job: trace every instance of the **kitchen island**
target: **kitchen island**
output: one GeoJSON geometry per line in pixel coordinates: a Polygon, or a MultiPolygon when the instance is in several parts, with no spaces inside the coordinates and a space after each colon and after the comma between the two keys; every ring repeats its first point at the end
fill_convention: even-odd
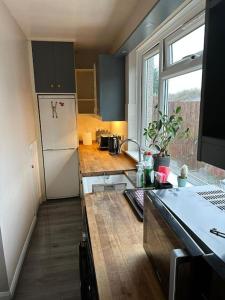
{"type": "Polygon", "coordinates": [[[147,256],[143,247],[143,223],[138,221],[131,208],[121,192],[100,192],[102,193],[88,194],[85,195],[85,201],[87,218],[93,258],[99,298],[100,300],[123,299],[133,299],[138,300],[145,299],[158,300],[165,299],[158,281],[156,277],[151,264],[147,256]]]}

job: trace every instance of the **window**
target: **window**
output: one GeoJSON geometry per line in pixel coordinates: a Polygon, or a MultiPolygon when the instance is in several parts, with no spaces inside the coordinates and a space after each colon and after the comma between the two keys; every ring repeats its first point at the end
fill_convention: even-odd
{"type": "MultiPolygon", "coordinates": [[[[169,149],[171,156],[171,166],[174,172],[178,173],[180,168],[183,164],[187,164],[191,172],[189,177],[193,184],[210,183],[217,183],[225,178],[225,171],[201,162],[197,162],[198,136],[201,94],[202,66],[202,57],[204,42],[204,19],[202,15],[196,22],[192,20],[191,22],[170,35],[166,38],[158,43],[162,46],[156,50],[152,50],[143,56],[142,106],[142,133],[144,128],[148,123],[157,118],[154,108],[156,104],[170,114],[177,106],[181,106],[184,123],[183,124],[184,128],[190,127],[190,137],[185,140],[175,140],[169,149]],[[160,71],[160,57],[164,58],[162,64],[163,67],[160,71]]],[[[143,138],[142,145],[144,147],[148,145],[143,138]]]]}
{"type": "Polygon", "coordinates": [[[182,110],[182,115],[184,122],[184,128],[190,128],[191,135],[188,140],[176,140],[170,147],[169,151],[171,155],[173,168],[177,170],[184,164],[188,165],[191,171],[192,177],[192,182],[197,184],[201,182],[219,183],[217,182],[225,177],[225,171],[201,162],[197,161],[198,136],[199,124],[200,106],[201,88],[202,70],[187,73],[187,74],[171,78],[167,80],[167,94],[166,96],[168,108],[168,112],[171,113],[177,106],[181,106],[182,110]]]}
{"type": "Polygon", "coordinates": [[[204,33],[205,27],[203,24],[202,26],[193,31],[186,35],[182,38],[176,41],[171,43],[168,50],[169,50],[170,64],[173,64],[182,60],[194,54],[200,53],[203,51],[204,41],[204,33]]]}
{"type": "Polygon", "coordinates": [[[198,132],[199,122],[200,104],[201,82],[202,70],[191,72],[186,74],[168,79],[167,84],[167,94],[166,98],[168,109],[169,114],[174,111],[177,106],[180,106],[182,110],[183,124],[184,128],[190,128],[190,136],[188,140],[176,140],[170,147],[169,151],[174,160],[176,160],[180,166],[185,163],[192,169],[196,169],[197,165],[197,152],[198,132]]]}
{"type": "MultiPolygon", "coordinates": [[[[144,57],[143,64],[143,93],[142,112],[142,117],[143,127],[146,127],[150,121],[151,121],[157,117],[155,108],[159,101],[159,50],[152,51],[144,57]]],[[[146,142],[145,140],[145,145],[147,146],[146,142]]]]}

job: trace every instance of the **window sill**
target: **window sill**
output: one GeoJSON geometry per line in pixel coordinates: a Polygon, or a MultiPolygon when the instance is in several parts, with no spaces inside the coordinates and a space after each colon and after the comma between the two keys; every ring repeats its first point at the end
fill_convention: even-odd
{"type": "MultiPolygon", "coordinates": [[[[132,150],[128,150],[124,152],[135,161],[138,163],[139,161],[139,155],[138,151],[132,150]]],[[[141,158],[143,161],[143,154],[141,154],[141,158]]]]}
{"type": "MultiPolygon", "coordinates": [[[[175,170],[171,170],[170,174],[169,175],[168,180],[173,186],[174,187],[178,187],[177,182],[177,178],[178,174],[173,171],[175,170]]],[[[138,163],[138,155],[139,157],[138,151],[131,151],[127,150],[129,151],[125,151],[126,154],[138,163]]],[[[194,185],[189,182],[188,181],[186,186],[189,187],[193,186],[194,185]]],[[[142,161],[143,159],[143,153],[142,155],[142,161]]]]}

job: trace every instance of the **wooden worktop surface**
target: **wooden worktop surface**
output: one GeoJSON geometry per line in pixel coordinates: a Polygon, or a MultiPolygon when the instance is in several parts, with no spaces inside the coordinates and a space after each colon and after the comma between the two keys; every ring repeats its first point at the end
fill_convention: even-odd
{"type": "Polygon", "coordinates": [[[80,144],[79,149],[79,153],[80,169],[82,176],[86,176],[99,175],[105,172],[112,173],[116,173],[121,172],[125,170],[131,170],[135,169],[136,164],[131,158],[124,154],[115,155],[115,156],[110,155],[108,151],[102,151],[98,149],[98,145],[94,144],[90,146],[87,146],[80,144]]]}
{"type": "Polygon", "coordinates": [[[143,248],[143,223],[138,221],[123,195],[119,192],[107,192],[101,193],[89,194],[85,195],[85,201],[94,262],[98,289],[99,297],[100,300],[131,299],[140,300],[145,299],[158,300],[165,299],[155,275],[150,262],[143,248]]]}

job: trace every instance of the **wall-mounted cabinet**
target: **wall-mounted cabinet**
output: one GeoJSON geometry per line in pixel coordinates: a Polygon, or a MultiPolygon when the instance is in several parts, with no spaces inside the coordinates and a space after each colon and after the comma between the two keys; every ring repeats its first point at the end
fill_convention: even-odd
{"type": "Polygon", "coordinates": [[[93,69],[76,69],[75,74],[76,72],[76,87],[78,103],[78,113],[81,114],[96,114],[96,73],[95,68],[93,69]]]}
{"type": "Polygon", "coordinates": [[[33,64],[34,68],[35,90],[38,93],[74,93],[75,91],[74,62],[74,48],[72,42],[56,42],[36,41],[32,41],[33,64]]]}
{"type": "Polygon", "coordinates": [[[103,55],[99,55],[97,67],[97,113],[101,116],[103,121],[125,121],[125,57],[116,57],[112,55],[103,55]]]}

